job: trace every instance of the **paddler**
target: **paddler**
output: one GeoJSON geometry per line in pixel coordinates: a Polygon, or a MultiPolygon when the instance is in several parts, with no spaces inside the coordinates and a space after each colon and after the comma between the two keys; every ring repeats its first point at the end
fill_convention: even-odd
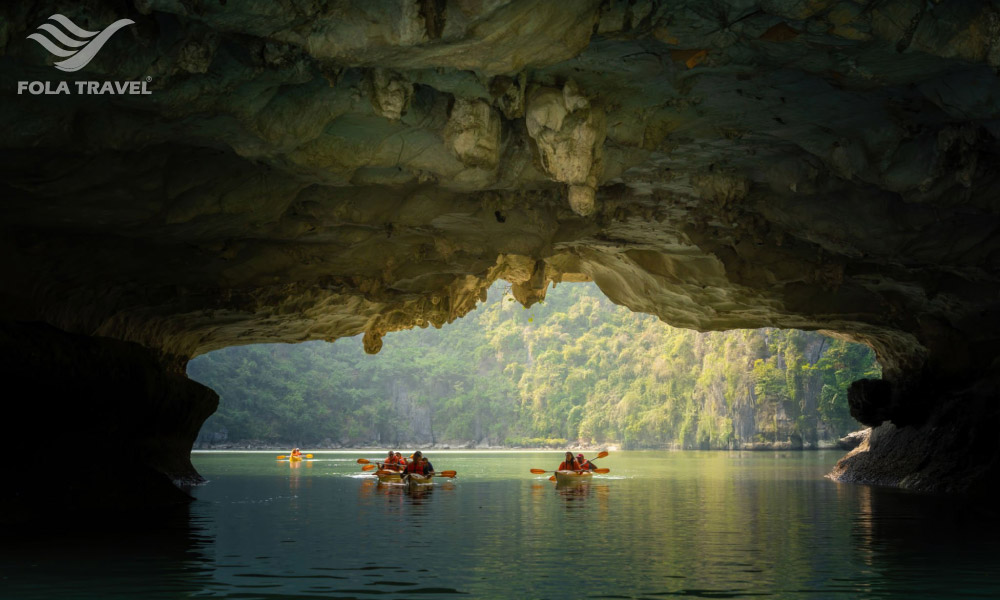
{"type": "Polygon", "coordinates": [[[381,469],[398,470],[398,465],[396,456],[392,450],[390,450],[386,459],[382,464],[378,464],[380,470],[381,469]]]}
{"type": "Polygon", "coordinates": [[[293,448],[291,455],[293,457],[300,457],[303,455],[302,454],[299,448],[293,448]]]}
{"type": "Polygon", "coordinates": [[[566,451],[564,460],[557,469],[559,471],[578,471],[582,469],[579,464],[573,456],[572,451],[566,451]]]}
{"type": "Polygon", "coordinates": [[[408,464],[406,459],[402,455],[399,451],[395,452],[396,464],[400,466],[400,468],[404,467],[408,464]]]}
{"type": "Polygon", "coordinates": [[[413,460],[408,464],[406,466],[403,472],[409,474],[413,473],[428,476],[433,474],[433,469],[428,461],[422,457],[422,451],[416,451],[413,455],[413,460]]]}
{"type": "Polygon", "coordinates": [[[582,453],[577,455],[577,462],[581,470],[588,471],[594,471],[597,467],[590,460],[586,459],[582,453]]]}

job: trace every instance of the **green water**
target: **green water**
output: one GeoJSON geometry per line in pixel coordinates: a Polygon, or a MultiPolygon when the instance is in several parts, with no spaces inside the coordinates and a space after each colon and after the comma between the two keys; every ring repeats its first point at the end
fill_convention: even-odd
{"type": "Polygon", "coordinates": [[[612,471],[588,484],[562,489],[528,469],[556,467],[561,453],[429,452],[436,470],[457,469],[459,477],[418,494],[380,485],[360,472],[357,457],[380,458],[373,452],[317,452],[313,461],[291,464],[274,460],[277,453],[194,453],[194,464],[210,482],[194,491],[198,499],[184,514],[165,521],[155,531],[55,536],[7,545],[0,559],[0,598],[263,598],[667,598],[677,596],[711,598],[1000,598],[1000,554],[996,524],[950,500],[864,486],[838,484],[823,478],[841,453],[616,452],[596,462],[612,471]]]}

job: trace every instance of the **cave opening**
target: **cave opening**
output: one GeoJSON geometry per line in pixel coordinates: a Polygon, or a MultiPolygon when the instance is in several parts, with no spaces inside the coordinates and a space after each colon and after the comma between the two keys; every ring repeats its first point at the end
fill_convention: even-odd
{"type": "Polygon", "coordinates": [[[549,289],[544,300],[526,308],[516,301],[508,282],[493,283],[487,299],[464,317],[441,328],[421,328],[389,334],[378,356],[366,356],[361,335],[331,343],[317,341],[295,344],[235,346],[200,355],[187,364],[187,375],[220,394],[219,410],[206,420],[193,446],[198,449],[414,447],[431,448],[590,447],[619,449],[807,449],[845,447],[847,434],[865,428],[850,416],[848,386],[859,379],[879,379],[882,370],[870,348],[813,332],[771,329],[700,332],[672,328],[653,316],[635,313],[610,301],[594,283],[565,283],[549,289]]]}

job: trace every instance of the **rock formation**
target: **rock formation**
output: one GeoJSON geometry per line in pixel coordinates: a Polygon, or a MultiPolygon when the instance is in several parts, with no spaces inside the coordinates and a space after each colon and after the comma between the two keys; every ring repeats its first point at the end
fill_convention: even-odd
{"type": "Polygon", "coordinates": [[[536,145],[543,169],[552,179],[568,184],[567,197],[572,211],[584,217],[594,213],[596,191],[602,170],[601,155],[606,133],[606,126],[603,109],[592,107],[589,99],[581,95],[571,80],[560,90],[542,87],[534,90],[527,101],[526,125],[528,133],[536,145]]]}
{"type": "MultiPolygon", "coordinates": [[[[530,0],[285,3],[268,0],[137,0],[133,2],[36,0],[0,6],[0,178],[3,285],[0,298],[8,358],[27,345],[50,347],[4,365],[8,381],[23,382],[26,374],[66,380],[32,400],[64,439],[86,444],[92,436],[75,428],[70,390],[82,375],[71,347],[115,347],[116,361],[132,355],[147,379],[127,379],[124,368],[93,368],[136,404],[137,423],[154,406],[166,429],[120,439],[162,448],[142,460],[151,470],[178,479],[191,475],[184,448],[212,401],[176,380],[188,358],[226,345],[336,338],[364,332],[366,350],[378,352],[390,331],[446,324],[472,310],[492,281],[506,278],[524,305],[543,298],[548,284],[592,280],[615,302],[699,330],[770,326],[825,330],[874,347],[884,367],[884,383],[859,383],[851,397],[859,419],[875,428],[863,456],[845,461],[840,478],[934,489],[970,489],[998,474],[996,378],[1000,327],[997,142],[1000,131],[1000,9],[986,0],[749,0],[744,2],[585,0],[569,3],[530,0]],[[92,32],[125,17],[135,22],[116,33],[85,68],[70,74],[52,67],[58,58],[27,37],[56,12],[92,32]],[[149,95],[79,94],[81,81],[143,82],[149,95]],[[69,94],[33,94],[18,82],[69,83],[69,94]],[[965,432],[958,438],[936,438],[942,426],[965,432]],[[949,483],[949,464],[971,467],[949,483]],[[162,373],[148,374],[154,358],[162,373]]],[[[35,432],[22,427],[7,438],[8,449],[28,446],[35,432]]]]}

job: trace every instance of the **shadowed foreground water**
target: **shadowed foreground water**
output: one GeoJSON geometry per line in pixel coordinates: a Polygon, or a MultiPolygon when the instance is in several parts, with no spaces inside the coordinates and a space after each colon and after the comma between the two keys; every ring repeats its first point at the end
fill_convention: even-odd
{"type": "Polygon", "coordinates": [[[561,453],[430,452],[437,470],[456,469],[460,476],[417,495],[377,484],[360,473],[357,457],[378,458],[376,453],[319,452],[311,463],[275,462],[276,453],[195,453],[194,464],[210,481],[193,492],[199,500],[180,513],[158,518],[153,531],[139,532],[93,523],[89,533],[52,532],[7,540],[0,558],[0,599],[96,598],[107,599],[196,598],[649,598],[690,597],[713,598],[1000,598],[1000,551],[996,522],[951,500],[863,486],[837,484],[822,477],[842,453],[616,452],[598,462],[612,471],[583,486],[562,489],[528,469],[556,467],[561,453]]]}

